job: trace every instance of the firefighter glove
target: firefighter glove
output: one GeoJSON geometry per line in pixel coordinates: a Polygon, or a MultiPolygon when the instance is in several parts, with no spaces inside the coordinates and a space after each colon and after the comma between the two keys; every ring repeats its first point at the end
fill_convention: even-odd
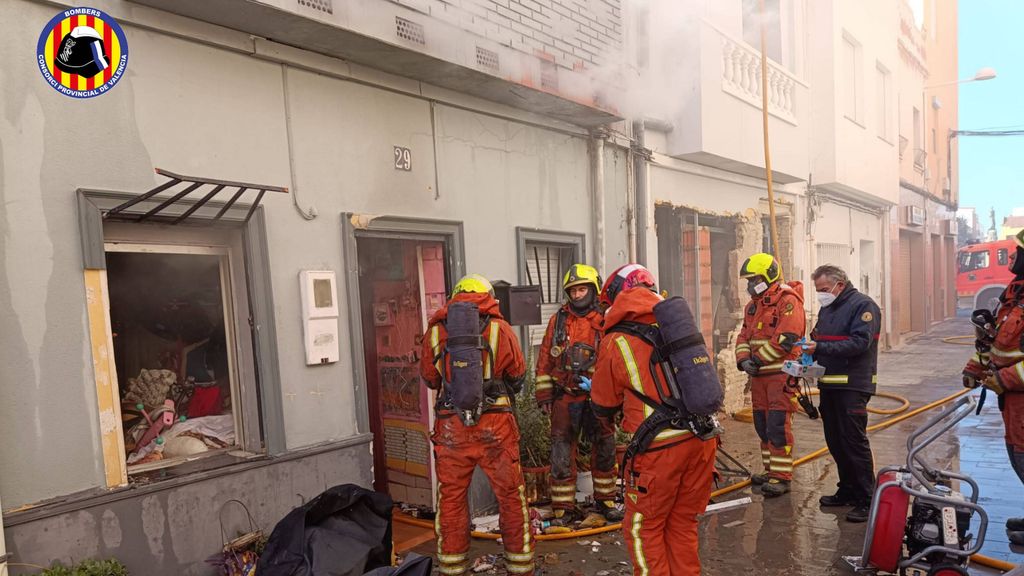
{"type": "Polygon", "coordinates": [[[994,373],[987,376],[982,383],[984,387],[994,392],[998,395],[1005,393],[1005,388],[1001,383],[998,376],[994,373]]]}
{"type": "Polygon", "coordinates": [[[981,384],[975,376],[964,373],[963,376],[963,387],[970,389],[974,389],[980,386],[981,384]]]}
{"type": "Polygon", "coordinates": [[[591,379],[585,376],[579,376],[579,389],[589,392],[592,386],[591,379]]]}
{"type": "Polygon", "coordinates": [[[760,366],[754,361],[750,359],[746,359],[741,362],[739,366],[741,370],[742,370],[751,376],[758,376],[760,366]]]}

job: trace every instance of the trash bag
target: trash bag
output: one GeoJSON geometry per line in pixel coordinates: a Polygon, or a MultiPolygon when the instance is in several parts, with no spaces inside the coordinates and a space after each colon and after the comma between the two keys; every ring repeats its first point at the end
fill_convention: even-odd
{"type": "Polygon", "coordinates": [[[428,556],[422,556],[414,553],[410,553],[399,567],[381,567],[368,572],[363,576],[430,576],[432,571],[432,558],[428,556]]]}
{"type": "Polygon", "coordinates": [[[276,525],[260,558],[256,573],[262,576],[361,576],[366,572],[382,567],[389,567],[391,562],[392,534],[391,517],[393,502],[388,495],[374,492],[352,484],[346,484],[330,488],[309,502],[291,511],[276,525]]]}

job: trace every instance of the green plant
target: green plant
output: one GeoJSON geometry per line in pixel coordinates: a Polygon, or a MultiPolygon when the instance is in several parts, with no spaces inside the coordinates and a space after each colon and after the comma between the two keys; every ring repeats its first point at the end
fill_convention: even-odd
{"type": "Polygon", "coordinates": [[[624,446],[629,444],[632,440],[632,434],[625,431],[620,426],[616,428],[615,437],[615,441],[616,445],[624,446]]]}
{"type": "Polygon", "coordinates": [[[67,567],[58,562],[53,564],[50,568],[41,572],[41,576],[129,576],[128,570],[122,563],[115,559],[107,560],[85,560],[70,567],[67,567]]]}
{"type": "Polygon", "coordinates": [[[539,407],[536,402],[536,386],[533,354],[531,352],[528,363],[528,368],[521,392],[516,397],[516,410],[520,434],[520,456],[522,467],[540,467],[550,465],[551,438],[549,417],[539,407]]]}

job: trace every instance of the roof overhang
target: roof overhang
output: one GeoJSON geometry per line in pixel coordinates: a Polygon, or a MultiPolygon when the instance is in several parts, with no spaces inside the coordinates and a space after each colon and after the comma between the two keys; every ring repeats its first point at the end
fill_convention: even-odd
{"type": "Polygon", "coordinates": [[[519,83],[476,70],[326,22],[255,0],[132,0],[139,4],[259,36],[283,44],[346,60],[390,73],[550,117],[568,123],[588,128],[610,124],[622,120],[616,113],[600,108],[596,102],[578,102],[568,97],[519,83]]]}

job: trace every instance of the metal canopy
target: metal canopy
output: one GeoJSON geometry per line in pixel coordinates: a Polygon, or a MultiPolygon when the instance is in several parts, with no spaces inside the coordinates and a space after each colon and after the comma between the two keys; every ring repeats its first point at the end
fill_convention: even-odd
{"type": "Polygon", "coordinates": [[[255,191],[255,196],[244,219],[245,223],[251,218],[266,192],[275,192],[288,193],[288,189],[284,187],[195,177],[179,175],[156,167],[155,173],[170,179],[168,181],[103,213],[103,218],[140,222],[151,220],[169,221],[172,226],[183,222],[227,188],[230,198],[221,205],[213,220],[218,221],[243,195],[247,191],[255,191]],[[173,189],[180,185],[186,186],[169,197],[161,197],[152,201],[161,201],[158,205],[142,213],[126,211],[131,207],[151,199],[158,194],[173,189]],[[205,186],[213,186],[199,200],[185,199],[188,195],[199,190],[205,186]],[[188,207],[179,214],[177,208],[188,207]]]}

